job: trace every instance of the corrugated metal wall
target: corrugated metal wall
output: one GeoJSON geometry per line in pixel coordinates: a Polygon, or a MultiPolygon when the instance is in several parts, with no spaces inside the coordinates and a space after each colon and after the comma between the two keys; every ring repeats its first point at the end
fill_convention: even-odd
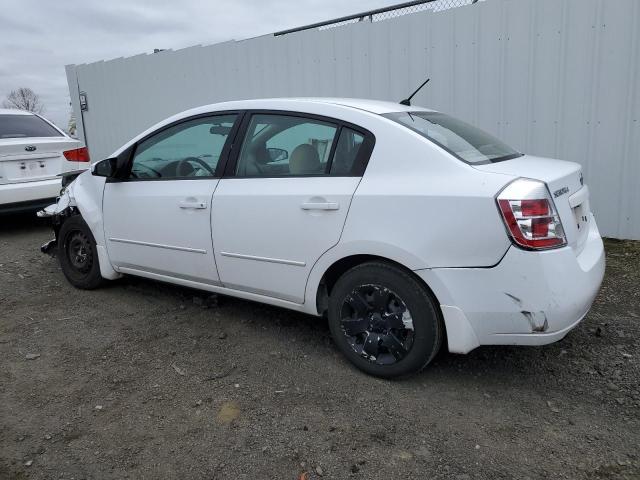
{"type": "Polygon", "coordinates": [[[440,12],[425,11],[378,22],[363,22],[322,30],[309,30],[276,37],[270,36],[67,67],[67,74],[76,118],[80,119],[78,91],[87,91],[89,110],[82,113],[87,141],[94,160],[105,157],[137,133],[165,117],[193,106],[233,99],[284,96],[338,96],[401,100],[428,75],[433,80],[413,102],[450,113],[490,131],[524,152],[581,162],[592,193],[592,205],[604,236],[640,239],[640,0],[489,0],[440,12]]]}

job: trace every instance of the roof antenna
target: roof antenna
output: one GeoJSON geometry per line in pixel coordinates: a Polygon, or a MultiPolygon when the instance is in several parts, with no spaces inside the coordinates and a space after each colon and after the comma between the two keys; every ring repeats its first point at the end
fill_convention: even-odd
{"type": "Polygon", "coordinates": [[[409,97],[405,99],[400,102],[401,105],[410,106],[411,106],[411,99],[427,84],[430,80],[430,78],[427,78],[426,81],[421,84],[409,97]]]}

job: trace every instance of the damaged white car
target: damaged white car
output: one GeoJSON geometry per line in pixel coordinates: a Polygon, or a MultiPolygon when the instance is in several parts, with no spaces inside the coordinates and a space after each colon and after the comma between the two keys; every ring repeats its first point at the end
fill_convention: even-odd
{"type": "Polygon", "coordinates": [[[472,126],[433,110],[385,102],[341,99],[276,99],[232,102],[201,107],[173,116],[139,135],[68,185],[60,200],[40,213],[53,218],[56,238],[42,249],[57,254],[64,274],[75,287],[91,289],[127,273],[327,317],[335,343],[355,366],[375,376],[392,377],[415,372],[429,364],[445,341],[449,351],[463,354],[481,345],[544,345],[561,339],[584,318],[597,293],[604,274],[604,246],[589,206],[589,193],[578,164],[524,155],[472,126]]]}

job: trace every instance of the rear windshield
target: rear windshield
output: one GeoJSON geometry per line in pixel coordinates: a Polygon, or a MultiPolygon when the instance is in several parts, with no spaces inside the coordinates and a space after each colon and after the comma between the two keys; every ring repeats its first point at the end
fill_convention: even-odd
{"type": "Polygon", "coordinates": [[[382,115],[409,128],[445,149],[459,159],[470,164],[476,164],[491,163],[510,159],[522,156],[519,152],[492,136],[475,127],[457,119],[438,112],[396,112],[382,115]]]}
{"type": "Polygon", "coordinates": [[[0,138],[42,137],[58,137],[62,136],[60,132],[38,116],[34,115],[6,114],[0,114],[0,138]]]}

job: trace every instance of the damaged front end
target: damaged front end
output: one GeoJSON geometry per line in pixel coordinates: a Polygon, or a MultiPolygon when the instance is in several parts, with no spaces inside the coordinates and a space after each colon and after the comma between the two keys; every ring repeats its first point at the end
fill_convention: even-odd
{"type": "Polygon", "coordinates": [[[43,244],[40,248],[41,252],[49,255],[53,257],[55,257],[55,252],[57,248],[57,238],[54,238],[43,244]]]}
{"type": "Polygon", "coordinates": [[[78,213],[73,194],[73,181],[85,170],[76,171],[66,172],[62,174],[62,188],[55,204],[50,205],[37,212],[38,218],[51,218],[52,226],[54,233],[54,238],[43,244],[40,248],[41,252],[55,257],[57,250],[58,234],[61,226],[68,217],[78,213]]]}

